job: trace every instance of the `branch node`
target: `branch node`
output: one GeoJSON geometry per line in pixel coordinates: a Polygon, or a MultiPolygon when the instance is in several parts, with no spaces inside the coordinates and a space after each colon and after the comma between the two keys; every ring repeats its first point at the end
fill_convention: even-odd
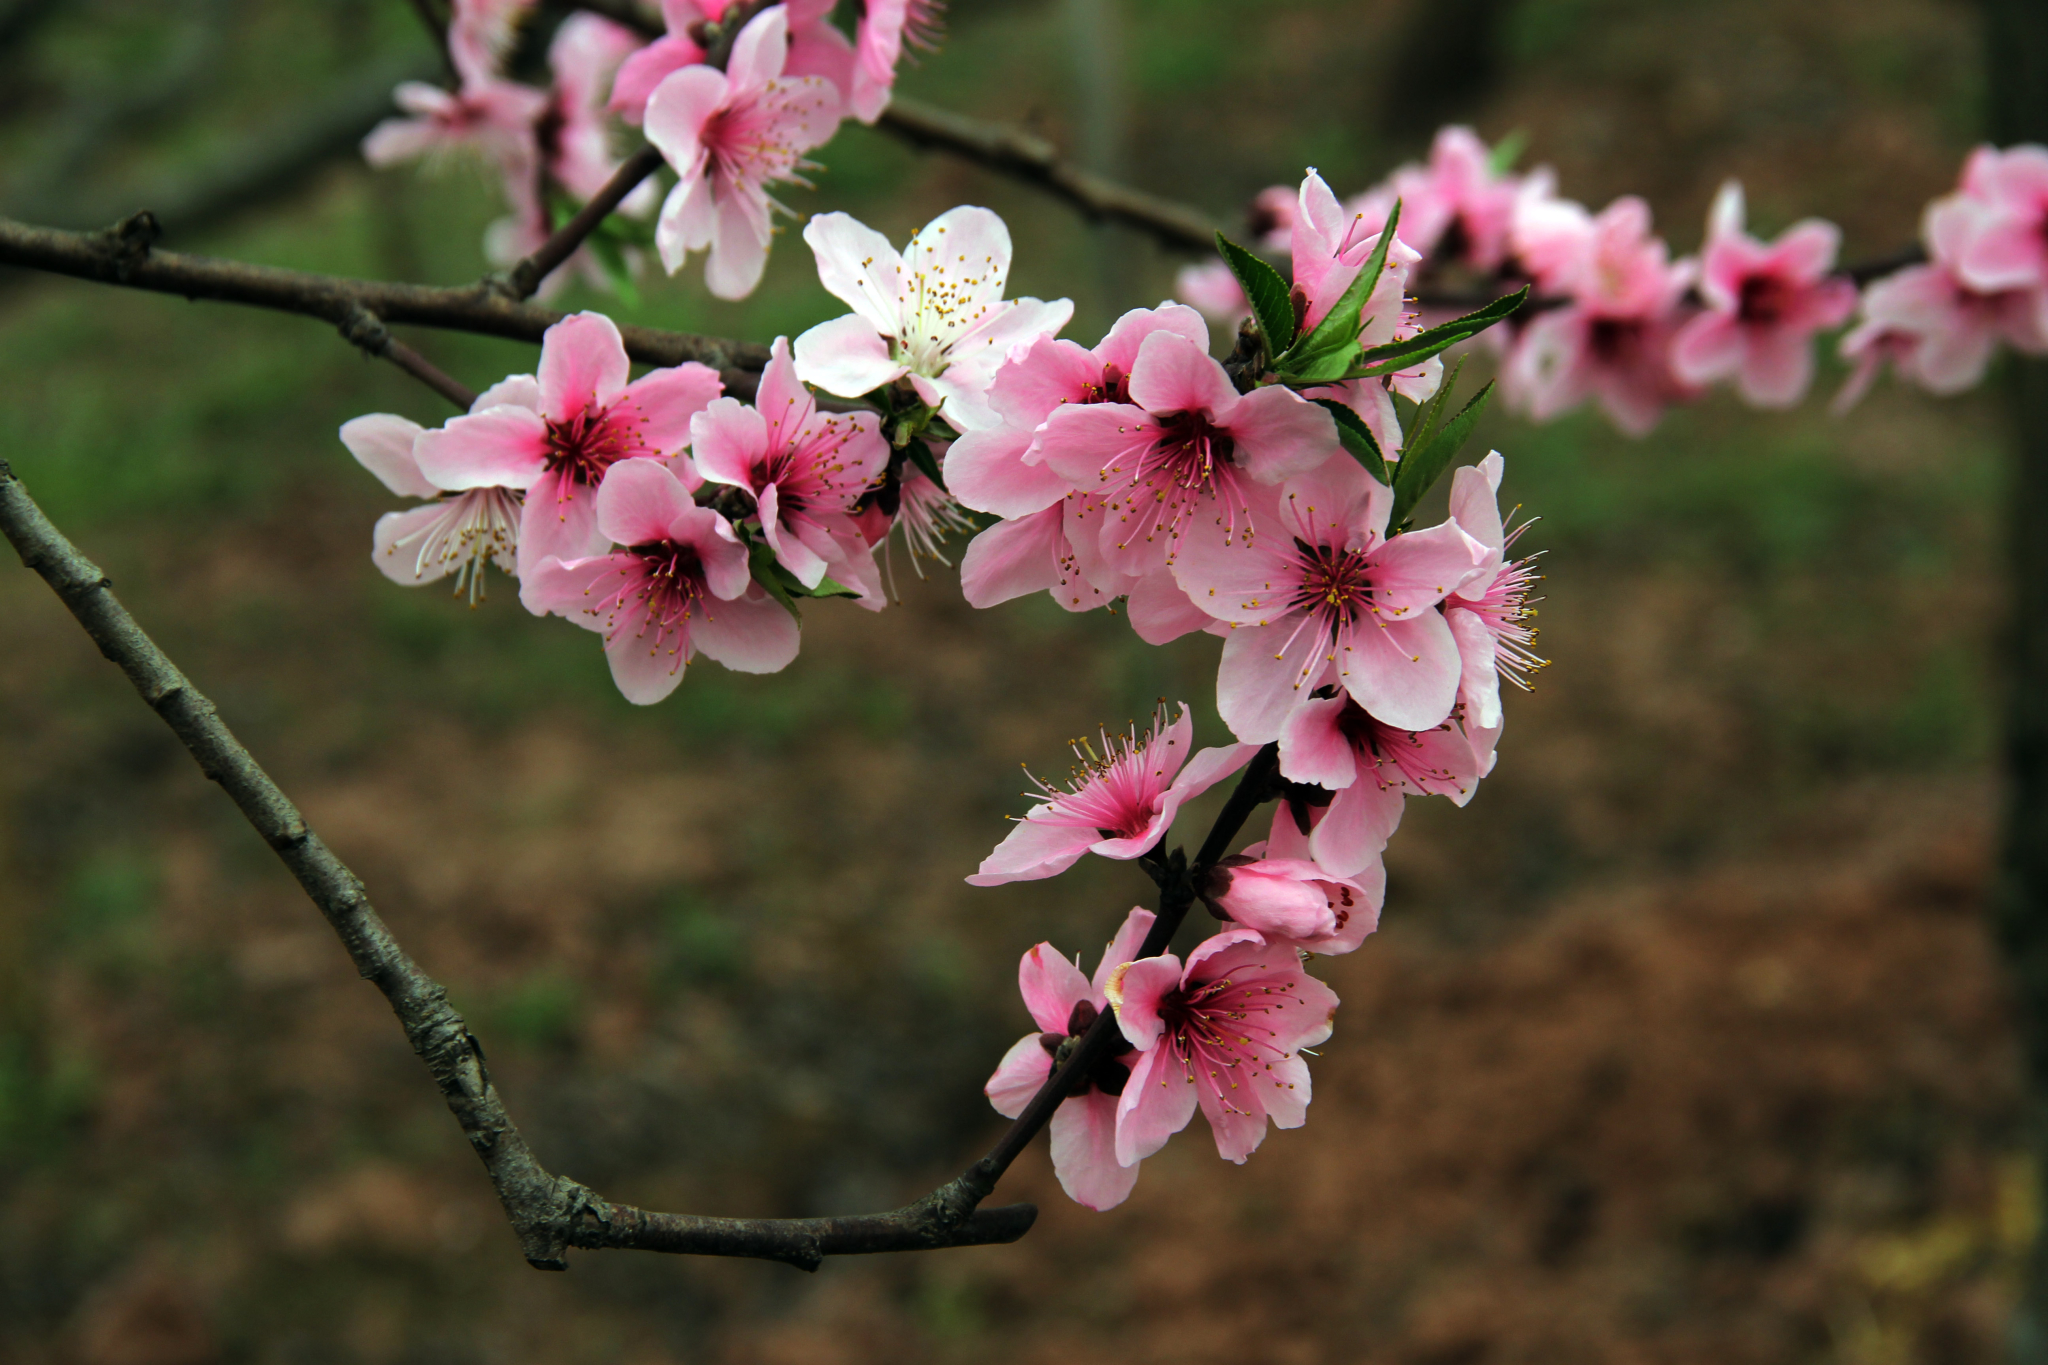
{"type": "Polygon", "coordinates": [[[162,235],[162,227],[152,212],[144,210],[121,220],[113,226],[96,235],[95,247],[111,268],[116,279],[125,284],[137,265],[147,258],[152,248],[162,235]]]}
{"type": "Polygon", "coordinates": [[[392,339],[382,320],[360,303],[351,302],[345,305],[337,322],[337,328],[343,338],[366,353],[381,358],[389,351],[392,339]]]}

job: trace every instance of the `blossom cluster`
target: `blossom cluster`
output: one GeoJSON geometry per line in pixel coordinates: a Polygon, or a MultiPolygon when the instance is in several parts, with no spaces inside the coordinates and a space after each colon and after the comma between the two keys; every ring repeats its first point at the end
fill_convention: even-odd
{"type": "MultiPolygon", "coordinates": [[[[1075,778],[1040,798],[969,880],[983,886],[1056,875],[1086,855],[1158,860],[1179,807],[1271,747],[1288,796],[1264,840],[1192,873],[1192,890],[1228,926],[1181,959],[1146,943],[1152,916],[1134,911],[1090,980],[1043,944],[1025,956],[1024,998],[1041,1030],[1015,1047],[989,1085],[996,1106],[1015,1113],[1104,1010],[1112,1010],[1123,1046],[1083,1076],[1052,1119],[1055,1165],[1077,1200],[1105,1208],[1127,1196],[1140,1162],[1203,1110],[1223,1156],[1242,1162],[1273,1123],[1299,1125],[1311,1093],[1302,1051],[1328,1036],[1337,998],[1303,968],[1308,955],[1353,951],[1377,925],[1386,879],[1380,858],[1410,796],[1442,795],[1462,805],[1491,767],[1503,723],[1500,687],[1542,664],[1530,650],[1533,572],[1499,513],[1500,455],[1455,471],[1447,520],[1415,527],[1415,502],[1450,462],[1476,409],[1441,423],[1449,390],[1438,354],[1506,310],[1423,331],[1405,301],[1417,253],[1343,208],[1313,171],[1294,194],[1293,286],[1260,353],[1216,360],[1202,316],[1172,301],[1126,313],[1091,347],[1061,337],[1072,303],[1005,296],[1013,246],[1003,220],[983,207],[959,206],[925,225],[903,249],[841,212],[816,215],[803,230],[824,286],[851,311],[774,345],[750,403],[725,393],[718,372],[692,362],[632,377],[620,331],[602,314],[578,313],[548,329],[535,375],[509,376],[437,429],[378,413],[345,424],[343,443],[394,492],[427,501],[381,519],[372,540],[379,568],[403,584],[451,576],[475,600],[488,562],[517,576],[524,606],[598,631],[620,692],[638,704],[667,697],[698,652],[741,672],[774,672],[798,653],[797,598],[845,595],[874,610],[887,602],[874,550],[900,524],[915,556],[970,528],[961,587],[982,608],[1042,589],[1068,610],[1120,607],[1151,644],[1202,631],[1222,638],[1216,705],[1237,742],[1193,754],[1190,712],[1082,749],[1075,778]],[[1390,396],[1398,392],[1430,413],[1405,452],[1390,396]]],[[[653,136],[665,91],[748,80],[754,40],[781,42],[779,6],[742,31],[726,73],[696,64],[660,78],[643,114],[653,136]]]]}
{"type": "MultiPolygon", "coordinates": [[[[365,138],[363,152],[373,167],[457,152],[479,155],[500,177],[512,213],[487,231],[486,255],[509,266],[545,243],[563,206],[593,198],[619,170],[615,123],[637,125],[678,177],[665,200],[645,181],[619,206],[629,217],[644,219],[661,202],[651,241],[667,273],[676,274],[692,252],[706,251],[706,285],[722,298],[745,298],[760,280],[772,236],[772,184],[799,180],[806,154],[828,142],[844,117],[871,123],[886,109],[905,46],[933,46],[943,0],[875,0],[863,6],[852,38],[830,23],[832,0],[789,0],[763,9],[740,0],[662,0],[665,35],[651,40],[598,13],[575,11],[556,29],[547,53],[552,85],[546,91],[508,78],[503,70],[521,29],[539,13],[538,0],[455,0],[446,43],[456,89],[408,81],[394,93],[404,117],[384,121],[365,138]],[[723,24],[742,22],[721,67],[710,64],[723,24]]],[[[598,288],[616,284],[615,270],[638,271],[639,248],[605,236],[579,248],[571,264],[598,288]]],[[[559,288],[567,273],[551,276],[545,288],[559,288]]]]}
{"type": "MultiPolygon", "coordinates": [[[[2048,345],[2048,147],[1979,148],[1967,159],[1957,191],[1928,205],[1921,229],[1924,263],[1907,265],[1859,286],[1838,262],[1840,230],[1822,219],[1803,219],[1767,243],[1748,232],[1742,187],[1731,180],[1714,197],[1699,254],[1678,259],[1656,233],[1645,201],[1625,195],[1597,213],[1560,195],[1549,168],[1514,174],[1469,128],[1441,129],[1425,164],[1409,164],[1342,205],[1362,231],[1377,230],[1400,203],[1399,238],[1418,258],[1411,277],[1435,290],[1532,288],[1534,298],[1517,320],[1486,334],[1499,356],[1503,397],[1532,421],[1549,421],[1592,399],[1625,433],[1645,435],[1667,409],[1725,382],[1747,403],[1762,408],[1787,408],[1801,401],[1815,378],[1815,337],[1855,321],[1838,343],[1851,372],[1835,403],[1840,410],[1857,401],[1886,362],[1900,378],[1942,395],[1978,384],[1998,343],[2035,355],[2048,345]]],[[[1251,309],[1229,268],[1220,261],[1183,270],[1177,292],[1213,317],[1235,320],[1251,309]]],[[[1265,250],[1286,253],[1299,235],[1320,232],[1287,190],[1276,186],[1253,200],[1251,220],[1265,250]]]]}

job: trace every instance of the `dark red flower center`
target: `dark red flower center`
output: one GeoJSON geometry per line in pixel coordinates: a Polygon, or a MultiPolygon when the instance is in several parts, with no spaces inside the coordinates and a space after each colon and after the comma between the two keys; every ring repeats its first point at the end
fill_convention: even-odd
{"type": "Polygon", "coordinates": [[[1371,569],[1367,556],[1337,547],[1311,544],[1298,538],[1295,542],[1301,577],[1293,604],[1295,608],[1313,613],[1327,612],[1347,620],[1353,620],[1370,609],[1373,592],[1371,569]]]}
{"type": "Polygon", "coordinates": [[[616,419],[610,409],[586,409],[568,420],[546,420],[546,468],[551,472],[563,472],[574,482],[593,487],[601,481],[607,468],[621,460],[648,453],[636,438],[635,424],[616,419]]]}
{"type": "Polygon", "coordinates": [[[1130,403],[1129,376],[1113,363],[1103,366],[1101,381],[1084,386],[1079,403],[1092,404],[1109,402],[1130,403]]]}
{"type": "Polygon", "coordinates": [[[1769,324],[1777,322],[1788,312],[1795,298],[1795,288],[1775,275],[1753,275],[1744,278],[1739,292],[1738,315],[1742,322],[1756,324],[1769,324]]]}

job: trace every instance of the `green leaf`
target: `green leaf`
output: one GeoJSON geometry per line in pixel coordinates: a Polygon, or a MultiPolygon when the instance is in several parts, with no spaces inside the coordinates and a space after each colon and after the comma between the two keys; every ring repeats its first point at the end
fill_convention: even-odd
{"type": "Polygon", "coordinates": [[[1268,357],[1277,356],[1295,342],[1296,324],[1289,285],[1270,264],[1227,238],[1219,231],[1216,236],[1219,251],[1244,290],[1265,341],[1268,357]]]}
{"type": "Polygon", "coordinates": [[[1329,412],[1335,421],[1338,435],[1345,449],[1381,484],[1390,486],[1392,482],[1384,457],[1370,429],[1353,409],[1335,400],[1318,399],[1312,400],[1329,412]]]}
{"type": "Polygon", "coordinates": [[[792,590],[792,594],[818,598],[857,598],[862,595],[857,589],[841,584],[828,576],[821,579],[817,586],[812,588],[802,588],[800,584],[792,590]]]}
{"type": "Polygon", "coordinates": [[[616,240],[601,234],[594,234],[586,240],[586,245],[618,297],[628,310],[636,310],[640,307],[641,296],[625,257],[622,245],[616,240]]]}
{"type": "Polygon", "coordinates": [[[911,461],[930,479],[941,488],[945,486],[940,465],[927,443],[920,439],[912,439],[905,450],[911,461]]]}
{"type": "Polygon", "coordinates": [[[1272,366],[1290,384],[1331,382],[1344,376],[1358,353],[1358,336],[1364,324],[1362,310],[1379,281],[1399,223],[1401,204],[1396,200],[1372,254],[1339,299],[1316,327],[1273,361],[1272,366]]]}
{"type": "Polygon", "coordinates": [[[1466,441],[1484,409],[1494,387],[1490,380],[1456,415],[1421,440],[1411,441],[1399,464],[1394,484],[1395,500],[1389,524],[1398,528],[1406,524],[1415,507],[1453,460],[1466,441]]]}
{"type": "Polygon", "coordinates": [[[755,540],[749,543],[749,567],[752,578],[775,598],[801,625],[801,613],[787,585],[790,576],[777,561],[772,548],[765,541],[755,540]]]}
{"type": "Polygon", "coordinates": [[[1505,176],[1512,168],[1526,147],[1528,140],[1527,129],[1516,128],[1506,135],[1490,151],[1487,161],[1488,171],[1495,176],[1505,176]]]}
{"type": "Polygon", "coordinates": [[[1514,294],[1501,297],[1471,313],[1403,339],[1363,350],[1359,353],[1359,363],[1343,375],[1344,379],[1375,377],[1410,368],[1514,314],[1526,300],[1529,291],[1526,286],[1514,294]]]}

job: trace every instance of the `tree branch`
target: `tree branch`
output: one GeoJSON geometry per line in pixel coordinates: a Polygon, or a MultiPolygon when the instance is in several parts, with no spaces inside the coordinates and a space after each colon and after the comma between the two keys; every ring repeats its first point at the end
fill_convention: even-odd
{"type": "Polygon", "coordinates": [[[531,297],[550,274],[567,260],[623,201],[664,163],[661,153],[650,144],[623,162],[605,186],[531,254],[493,281],[508,297],[521,302],[531,297]]]}
{"type": "Polygon", "coordinates": [[[381,990],[492,1181],[526,1258],[537,1269],[566,1269],[566,1248],[610,1248],[771,1259],[814,1270],[823,1257],[1011,1242],[1029,1230],[1037,1211],[1027,1203],[979,1212],[936,1194],[890,1213],[815,1219],[729,1219],[658,1213],[606,1201],[577,1182],[548,1172],[529,1148],[490,1080],[483,1052],[440,984],[421,970],[392,936],[357,879],[308,826],[297,809],[229,730],[216,711],[116,600],[107,577],[52,525],[5,461],[0,461],[0,532],[69,609],[106,658],[115,663],[278,856],[337,934],[359,974],[381,990]]]}
{"type": "MultiPolygon", "coordinates": [[[[195,299],[229,302],[319,318],[341,327],[359,307],[387,324],[411,324],[536,342],[564,313],[512,300],[485,286],[443,287],[353,279],[152,249],[156,228],[149,214],[138,214],[105,231],[85,233],[38,227],[0,217],[0,264],[195,299]]],[[[696,360],[719,370],[729,392],[750,396],[769,355],[767,346],[626,325],[619,328],[629,355],[638,362],[666,366],[696,360]]]]}
{"type": "MultiPolygon", "coordinates": [[[[1166,857],[1157,874],[1161,888],[1159,911],[1134,959],[1155,956],[1165,951],[1196,898],[1195,888],[1204,874],[1224,856],[1246,820],[1259,805],[1281,793],[1276,743],[1263,746],[1250,762],[1207,835],[1191,868],[1178,848],[1166,857]]],[[[973,1205],[986,1196],[1069,1095],[1073,1080],[1086,1074],[1104,1054],[1120,1030],[1114,1011],[1104,1010],[1069,1054],[1067,1062],[1052,1073],[988,1154],[927,1199],[942,1206],[973,1205]]]]}
{"type": "Polygon", "coordinates": [[[1214,253],[1216,222],[1201,210],[1125,185],[1067,162],[1051,141],[1006,125],[973,118],[897,95],[875,125],[918,147],[943,150],[1035,186],[1069,203],[1088,219],[1116,223],[1144,231],[1169,249],[1205,254],[1214,253]]]}

